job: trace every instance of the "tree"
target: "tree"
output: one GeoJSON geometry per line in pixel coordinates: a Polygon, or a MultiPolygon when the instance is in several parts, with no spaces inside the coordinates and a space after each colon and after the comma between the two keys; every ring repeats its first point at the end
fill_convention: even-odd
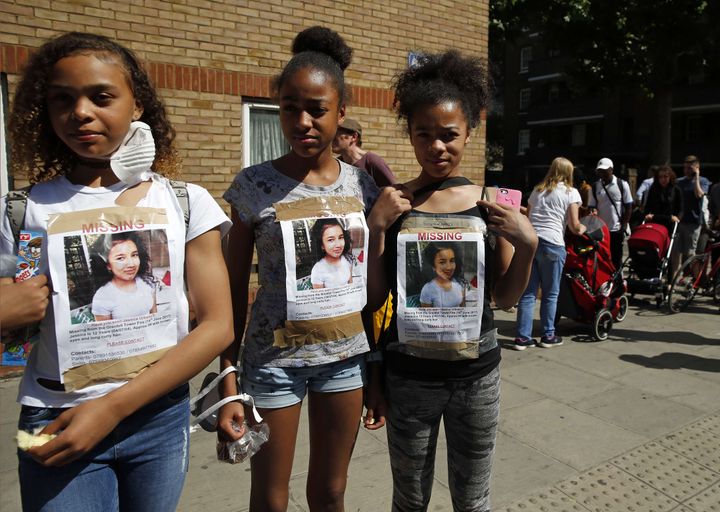
{"type": "Polygon", "coordinates": [[[571,60],[567,72],[570,78],[582,84],[600,85],[609,91],[622,87],[639,89],[652,101],[654,114],[650,124],[652,132],[650,153],[651,161],[660,163],[670,161],[672,87],[691,74],[702,72],[713,76],[720,64],[720,25],[717,20],[720,13],[720,1],[713,0],[546,0],[541,4],[536,0],[491,0],[491,10],[508,35],[508,25],[513,23],[530,28],[540,29],[549,43],[563,51],[571,60]]]}

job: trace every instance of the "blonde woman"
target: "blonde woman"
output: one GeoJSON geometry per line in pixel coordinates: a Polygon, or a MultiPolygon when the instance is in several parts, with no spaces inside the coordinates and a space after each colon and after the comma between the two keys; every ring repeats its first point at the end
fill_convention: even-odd
{"type": "Polygon", "coordinates": [[[565,225],[575,234],[580,235],[587,229],[580,223],[578,214],[581,201],[580,193],[573,186],[573,164],[565,158],[559,157],[554,159],[543,181],[535,187],[528,201],[528,213],[530,221],[536,231],[539,242],[533,261],[530,279],[526,290],[520,299],[517,315],[517,335],[512,346],[515,350],[522,350],[537,343],[532,338],[533,313],[538,287],[542,288],[542,294],[540,315],[543,334],[538,345],[544,349],[562,345],[562,338],[556,335],[554,323],[561,277],[566,254],[563,236],[565,225]]]}

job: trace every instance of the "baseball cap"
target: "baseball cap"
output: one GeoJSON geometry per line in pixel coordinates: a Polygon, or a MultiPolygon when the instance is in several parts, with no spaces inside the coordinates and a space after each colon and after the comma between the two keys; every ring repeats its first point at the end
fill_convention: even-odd
{"type": "Polygon", "coordinates": [[[351,118],[346,117],[341,125],[339,125],[339,128],[344,130],[354,132],[359,134],[357,135],[362,135],[362,128],[361,124],[357,121],[351,118]]]}
{"type": "Polygon", "coordinates": [[[612,160],[608,158],[601,158],[598,162],[596,168],[597,169],[606,169],[613,168],[614,166],[612,160]]]}

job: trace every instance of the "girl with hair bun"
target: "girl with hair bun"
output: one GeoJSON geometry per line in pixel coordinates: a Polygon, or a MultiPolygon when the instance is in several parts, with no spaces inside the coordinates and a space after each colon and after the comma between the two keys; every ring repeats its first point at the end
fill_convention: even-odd
{"type": "MultiPolygon", "coordinates": [[[[233,227],[229,244],[229,266],[235,318],[235,343],[221,356],[221,370],[236,364],[243,343],[241,391],[252,395],[271,432],[270,439],[251,460],[252,481],[250,511],[285,511],[288,505],[289,486],[302,402],[308,394],[310,430],[310,465],[308,469],[307,498],[311,510],[343,510],[348,467],[358,429],[358,418],[362,414],[363,376],[369,344],[359,317],[361,306],[343,318],[344,328],[332,318],[297,318],[301,293],[328,299],[315,301],[311,313],[334,308],[332,294],[337,290],[316,289],[298,292],[294,280],[285,278],[301,263],[293,227],[286,231],[288,215],[299,225],[312,225],[316,218],[341,216],[325,210],[328,204],[357,204],[355,214],[362,218],[377,198],[377,189],[369,175],[332,157],[332,140],[345,114],[346,90],[343,71],[350,63],[352,51],[339,34],[325,27],[312,27],[297,34],[292,46],[293,56],[273,83],[279,103],[281,129],[291,149],[283,157],[241,170],[224,196],[232,206],[233,227]],[[249,276],[255,244],[257,248],[260,286],[246,332],[249,276]],[[316,325],[318,329],[302,328],[304,323],[316,325]]],[[[239,402],[224,405],[218,417],[218,435],[223,442],[238,439],[245,429],[234,430],[233,424],[242,425],[247,412],[239,402]]],[[[238,394],[238,380],[230,373],[220,386],[223,397],[238,394]]],[[[361,294],[364,305],[364,282],[354,276],[346,288],[361,294]]],[[[313,236],[309,236],[310,251],[315,251],[313,236]]]]}
{"type": "MultiPolygon", "coordinates": [[[[453,49],[443,53],[421,55],[418,65],[402,71],[394,81],[394,107],[400,121],[405,123],[420,169],[418,176],[401,186],[383,188],[367,222],[372,234],[369,251],[370,279],[368,286],[368,307],[380,304],[390,288],[394,299],[391,325],[379,342],[383,350],[384,375],[379,365],[370,365],[365,427],[372,430],[384,425],[387,413],[388,441],[393,478],[393,510],[416,511],[427,510],[431,494],[438,432],[441,418],[445,426],[450,489],[454,511],[489,511],[489,484],[499,408],[499,366],[500,356],[490,303],[491,296],[500,308],[513,306],[526,286],[537,239],[527,219],[517,209],[493,202],[495,190],[475,185],[462,175],[461,164],[465,149],[487,103],[486,72],[478,59],[465,57],[453,49]],[[420,315],[404,299],[407,295],[405,271],[414,247],[439,238],[453,238],[456,247],[478,257],[464,259],[461,279],[476,285],[474,305],[423,309],[420,315]],[[450,328],[438,333],[445,325],[455,322],[450,328]]],[[[453,276],[462,272],[453,268],[453,276]]]]}

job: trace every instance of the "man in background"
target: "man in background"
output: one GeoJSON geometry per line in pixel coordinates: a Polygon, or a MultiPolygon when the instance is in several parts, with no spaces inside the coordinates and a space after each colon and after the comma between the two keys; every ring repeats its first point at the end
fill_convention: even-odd
{"type": "Polygon", "coordinates": [[[379,155],[362,149],[362,128],[359,122],[350,118],[345,118],[343,124],[339,126],[332,145],[332,151],[339,156],[339,159],[346,163],[364,170],[372,177],[378,187],[388,186],[397,182],[396,178],[385,162],[379,155]]]}
{"type": "Polygon", "coordinates": [[[677,180],[676,184],[682,192],[683,202],[683,213],[679,225],[674,249],[679,253],[683,261],[696,252],[703,222],[703,214],[702,209],[703,199],[709,188],[710,183],[708,179],[700,175],[700,161],[695,155],[689,155],[685,158],[683,166],[684,176],[677,180]]]}
{"type": "Polygon", "coordinates": [[[610,241],[612,258],[615,268],[619,269],[622,265],[623,246],[625,233],[632,210],[633,201],[628,182],[613,175],[613,161],[608,158],[601,158],[595,169],[600,178],[593,185],[588,204],[591,213],[597,214],[607,225],[610,232],[610,241]]]}

